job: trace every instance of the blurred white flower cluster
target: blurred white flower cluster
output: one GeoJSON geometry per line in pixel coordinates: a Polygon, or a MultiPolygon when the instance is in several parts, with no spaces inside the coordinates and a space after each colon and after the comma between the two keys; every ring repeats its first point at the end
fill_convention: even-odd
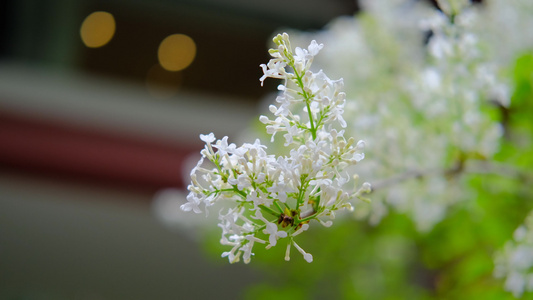
{"type": "Polygon", "coordinates": [[[283,79],[284,83],[278,87],[281,92],[275,101],[279,104],[270,106],[274,119],[263,116],[259,118],[273,138],[278,133],[283,135],[288,155],[273,155],[266,152],[266,148],[258,139],[252,144],[246,143],[239,147],[228,142],[228,136],[217,141],[213,133],[199,136],[207,144],[201,152],[202,157],[190,174],[192,182],[188,187],[187,203],[181,205],[182,210],[200,213],[203,207],[207,208],[222,200],[229,200],[229,208],[219,213],[219,226],[222,230],[221,244],[231,246],[230,250],[221,254],[232,263],[243,259],[246,264],[250,261],[255,243],[265,244],[268,249],[277,245],[279,240],[286,240],[287,249],[285,259],[289,261],[291,247],[296,248],[309,263],[313,260],[312,255],[306,252],[295,242],[294,238],[308,229],[313,219],[325,226],[331,225],[337,211],[345,208],[352,209],[350,200],[359,197],[364,200],[363,194],[370,192],[370,184],[364,183],[357,188],[352,181],[352,188],[345,188],[354,176],[344,171],[346,167],[357,164],[363,157],[364,141],[356,142],[353,138],[345,139],[343,130],[337,131],[336,126],[347,127],[343,117],[345,98],[342,80],[331,80],[321,71],[314,73],[310,68],[314,58],[324,46],[313,40],[307,50],[297,47],[293,50],[290,44],[289,37],[286,33],[273,38],[277,48],[269,50],[272,58],[267,65],[261,65],[264,73],[260,80],[264,81],[267,77],[283,79]]]}
{"type": "MultiPolygon", "coordinates": [[[[373,183],[372,204],[358,203],[355,210],[356,216],[368,219],[370,223],[377,224],[390,208],[409,215],[421,233],[428,231],[445,218],[448,208],[459,201],[475,198],[468,186],[464,174],[475,170],[475,166],[491,159],[498,150],[505,129],[493,113],[510,105],[512,86],[509,67],[520,54],[533,48],[533,0],[487,0],[480,4],[474,4],[467,0],[437,0],[440,10],[422,1],[406,0],[362,0],[362,12],[355,18],[342,17],[331,22],[327,28],[319,32],[291,32],[292,39],[301,43],[317,38],[330,45],[315,62],[318,66],[328,66],[328,71],[335,76],[342,73],[347,85],[347,93],[354,96],[347,99],[345,118],[349,125],[345,131],[363,136],[371,150],[366,162],[357,169],[359,174],[373,183]]],[[[533,291],[533,216],[516,230],[514,240],[509,242],[497,258],[495,275],[506,278],[505,287],[518,297],[525,291],[533,291]]]]}
{"type": "Polygon", "coordinates": [[[325,30],[316,33],[292,32],[293,40],[303,43],[310,39],[319,39],[330,45],[316,61],[318,65],[327,67],[334,76],[342,73],[347,85],[347,93],[354,96],[347,99],[345,118],[348,122],[347,133],[362,135],[372,150],[366,163],[358,169],[358,173],[371,181],[374,189],[372,205],[360,203],[355,211],[358,216],[376,224],[392,208],[409,215],[421,232],[427,231],[444,218],[449,207],[459,201],[471,198],[462,175],[472,161],[489,160],[497,150],[504,130],[499,122],[490,116],[488,111],[509,105],[511,88],[504,70],[520,52],[533,45],[533,39],[516,41],[524,36],[510,34],[502,29],[518,31],[533,27],[533,0],[488,0],[482,5],[475,5],[466,0],[438,0],[442,12],[422,1],[402,0],[368,0],[362,1],[363,12],[355,18],[342,17],[333,21],[325,30]]]}
{"type": "Polygon", "coordinates": [[[515,297],[520,297],[526,291],[533,291],[533,213],[530,213],[523,224],[518,227],[514,233],[513,240],[507,242],[503,250],[496,255],[495,260],[495,268],[494,273],[496,277],[505,278],[505,286],[506,290],[511,291],[515,297]]]}

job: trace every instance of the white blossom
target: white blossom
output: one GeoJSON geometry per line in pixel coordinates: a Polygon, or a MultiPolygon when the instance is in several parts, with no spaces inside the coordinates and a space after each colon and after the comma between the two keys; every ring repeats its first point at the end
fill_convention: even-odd
{"type": "Polygon", "coordinates": [[[502,250],[496,253],[495,258],[495,263],[494,276],[501,278],[505,278],[504,288],[512,293],[516,298],[521,297],[524,292],[529,292],[533,291],[533,241],[533,212],[530,212],[524,223],[519,226],[514,232],[513,239],[507,242],[502,250]]]}
{"type": "Polygon", "coordinates": [[[261,84],[267,77],[284,79],[284,83],[277,88],[281,92],[276,99],[277,105],[272,105],[268,108],[275,118],[260,116],[259,120],[266,125],[266,131],[274,137],[277,133],[283,134],[285,148],[280,155],[268,154],[266,146],[257,139],[253,144],[245,143],[239,147],[229,142],[227,137],[217,140],[213,134],[200,135],[200,139],[206,143],[201,159],[191,172],[191,183],[188,187],[187,203],[181,206],[182,210],[200,213],[202,209],[222,200],[229,200],[230,204],[225,213],[219,212],[219,226],[222,231],[221,244],[232,247],[221,255],[233,263],[241,259],[247,264],[253,255],[253,246],[257,243],[266,244],[267,249],[276,246],[282,239],[287,241],[288,251],[285,259],[289,259],[290,247],[295,247],[309,263],[313,261],[312,255],[305,252],[293,239],[308,228],[313,221],[328,227],[332,225],[331,216],[338,210],[352,207],[349,201],[369,192],[368,183],[363,185],[364,189],[345,191],[345,185],[348,181],[343,173],[345,168],[355,165],[364,158],[362,141],[355,143],[353,138],[345,139],[343,130],[337,131],[334,126],[347,127],[343,115],[346,95],[342,92],[343,80],[330,80],[322,70],[316,73],[311,70],[312,62],[323,46],[315,41],[310,42],[308,49],[296,47],[293,53],[287,33],[274,37],[277,47],[269,51],[273,59],[260,66],[265,74],[260,78],[261,84]],[[212,165],[211,170],[204,165],[208,162],[212,165]]]}

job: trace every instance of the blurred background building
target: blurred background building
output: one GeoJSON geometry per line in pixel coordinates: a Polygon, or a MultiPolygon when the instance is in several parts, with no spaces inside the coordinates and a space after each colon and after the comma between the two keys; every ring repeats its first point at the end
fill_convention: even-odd
{"type": "Polygon", "coordinates": [[[267,51],[271,37],[284,28],[311,30],[320,28],[337,15],[353,15],[358,8],[354,0],[282,0],[260,1],[238,0],[113,0],[109,1],[27,0],[5,0],[0,3],[0,299],[173,299],[236,298],[247,284],[261,278],[244,266],[228,266],[225,260],[210,261],[188,230],[172,230],[161,223],[161,218],[177,216],[179,207],[154,205],[154,198],[165,199],[183,195],[187,179],[187,157],[196,157],[202,146],[198,134],[213,132],[219,137],[226,135],[235,137],[256,118],[258,102],[276,89],[274,81],[261,88],[258,80],[262,73],[259,64],[268,62],[267,51]]]}

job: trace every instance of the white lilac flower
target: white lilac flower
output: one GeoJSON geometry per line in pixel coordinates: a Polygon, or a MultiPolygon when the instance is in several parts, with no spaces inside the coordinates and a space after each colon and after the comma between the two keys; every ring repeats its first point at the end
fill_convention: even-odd
{"type": "Polygon", "coordinates": [[[311,262],[313,261],[313,256],[309,253],[305,252],[297,243],[293,241],[293,246],[303,255],[305,260],[310,263],[311,262]]]}
{"type": "Polygon", "coordinates": [[[329,227],[336,211],[352,207],[349,201],[371,191],[367,182],[361,188],[348,191],[345,187],[350,178],[343,173],[345,168],[356,165],[364,158],[362,140],[356,144],[353,138],[345,139],[343,130],[337,131],[334,126],[347,127],[343,117],[345,98],[342,80],[330,80],[322,70],[316,73],[311,70],[312,62],[324,45],[311,41],[308,49],[296,48],[293,53],[287,33],[273,38],[278,47],[270,50],[272,58],[267,64],[261,64],[264,75],[260,78],[261,84],[267,77],[283,79],[285,83],[278,87],[280,94],[276,99],[277,106],[272,104],[269,109],[274,116],[273,120],[266,116],[259,117],[273,139],[277,132],[283,135],[286,147],[281,155],[267,154],[267,148],[258,139],[252,144],[246,143],[239,147],[229,142],[227,137],[217,140],[212,133],[199,136],[207,145],[201,152],[202,157],[191,173],[191,183],[188,187],[187,203],[181,205],[182,210],[198,213],[222,200],[230,201],[229,208],[219,213],[219,226],[222,231],[221,244],[232,247],[221,255],[227,257],[231,264],[242,259],[247,264],[253,255],[253,247],[255,243],[265,244],[267,249],[285,240],[288,248],[285,260],[290,259],[290,248],[295,247],[307,262],[312,262],[313,256],[305,251],[294,241],[295,237],[307,230],[313,222],[329,227]],[[211,163],[211,170],[204,165],[211,163]]]}
{"type": "Polygon", "coordinates": [[[272,222],[264,218],[261,213],[259,209],[258,211],[257,209],[255,217],[260,220],[264,223],[266,227],[262,232],[269,235],[269,243],[268,247],[271,247],[276,245],[278,239],[287,237],[287,232],[282,230],[278,230],[278,224],[275,223],[277,222],[272,222]]]}
{"type": "Polygon", "coordinates": [[[494,275],[499,278],[505,278],[504,286],[506,290],[512,292],[514,296],[518,298],[525,292],[529,292],[533,291],[533,212],[530,212],[524,223],[517,228],[514,233],[513,239],[507,242],[502,250],[495,254],[495,264],[494,275]]]}

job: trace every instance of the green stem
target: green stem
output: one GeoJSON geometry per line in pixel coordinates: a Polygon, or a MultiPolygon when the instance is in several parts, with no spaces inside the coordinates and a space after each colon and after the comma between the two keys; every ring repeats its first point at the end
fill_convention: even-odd
{"type": "Polygon", "coordinates": [[[266,212],[267,212],[274,216],[279,217],[280,215],[280,214],[268,207],[262,204],[258,206],[260,207],[260,208],[266,212]]]}
{"type": "Polygon", "coordinates": [[[311,98],[309,94],[305,91],[301,75],[297,73],[296,69],[292,66],[296,76],[298,86],[299,86],[302,91],[302,95],[304,98],[308,112],[310,124],[311,128],[310,129],[312,136],[313,140],[317,139],[316,138],[316,129],[310,106],[311,98]]]}
{"type": "Polygon", "coordinates": [[[233,191],[240,195],[243,199],[246,199],[247,198],[247,194],[243,191],[239,190],[237,185],[232,185],[233,187],[233,191]]]}
{"type": "Polygon", "coordinates": [[[296,209],[298,210],[300,206],[303,202],[303,199],[307,190],[309,183],[310,182],[306,180],[307,178],[307,174],[303,174],[301,178],[301,188],[300,188],[297,200],[296,209]]]}
{"type": "Polygon", "coordinates": [[[314,125],[314,123],[310,106],[310,100],[309,102],[306,98],[306,104],[310,120],[311,130],[311,135],[312,133],[313,142],[316,138],[316,129],[314,125]]]}
{"type": "Polygon", "coordinates": [[[310,216],[306,217],[302,219],[295,219],[295,225],[297,225],[303,222],[305,222],[312,219],[316,218],[317,213],[315,213],[310,216]]]}
{"type": "Polygon", "coordinates": [[[279,202],[279,200],[275,200],[274,203],[279,210],[281,214],[282,213],[285,211],[281,208],[281,207],[278,202],[279,202]]]}
{"type": "Polygon", "coordinates": [[[302,219],[297,218],[296,220],[295,218],[295,225],[297,225],[303,222],[310,221],[308,220],[316,219],[317,215],[321,213],[323,210],[323,208],[314,212],[313,214],[302,219]]]}

